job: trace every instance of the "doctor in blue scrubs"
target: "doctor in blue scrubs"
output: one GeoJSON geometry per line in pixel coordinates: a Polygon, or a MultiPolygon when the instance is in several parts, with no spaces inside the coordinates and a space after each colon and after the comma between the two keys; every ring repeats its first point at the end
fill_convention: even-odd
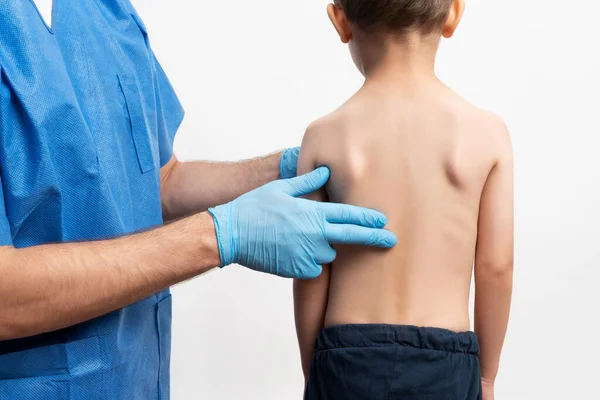
{"type": "Polygon", "coordinates": [[[344,243],[390,247],[397,242],[393,234],[384,229],[385,217],[376,211],[343,205],[313,202],[300,197],[325,185],[330,173],[325,167],[296,178],[297,148],[238,164],[182,163],[172,153],[173,139],[185,113],[151,48],[145,26],[128,0],[54,0],[51,28],[41,18],[33,0],[8,0],[0,2],[0,399],[81,400],[104,399],[168,399],[171,328],[171,298],[168,287],[211,269],[236,263],[252,269],[284,277],[310,279],[320,275],[320,265],[336,258],[331,244],[344,243]]]}

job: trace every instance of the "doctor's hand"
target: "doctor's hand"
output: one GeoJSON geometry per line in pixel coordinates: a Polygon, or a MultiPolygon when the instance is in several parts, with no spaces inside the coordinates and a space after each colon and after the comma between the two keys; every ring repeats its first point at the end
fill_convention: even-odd
{"type": "Polygon", "coordinates": [[[214,219],[222,266],[237,263],[254,270],[289,278],[310,279],[318,277],[322,270],[321,265],[331,263],[337,254],[330,244],[354,244],[385,248],[393,247],[397,242],[397,238],[392,232],[382,229],[386,223],[386,217],[380,212],[353,206],[330,203],[322,203],[300,198],[323,187],[330,177],[329,169],[324,166],[310,173],[291,179],[275,181],[242,196],[232,202],[209,210],[214,219]]]}
{"type": "Polygon", "coordinates": [[[280,165],[280,174],[282,179],[286,179],[293,178],[297,176],[297,165],[300,151],[300,147],[296,147],[294,148],[289,148],[284,151],[281,158],[280,165]]]}

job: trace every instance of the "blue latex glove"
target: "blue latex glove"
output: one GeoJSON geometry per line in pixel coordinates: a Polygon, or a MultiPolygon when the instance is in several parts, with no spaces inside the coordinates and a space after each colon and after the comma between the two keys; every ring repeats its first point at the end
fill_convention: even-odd
{"type": "Polygon", "coordinates": [[[324,166],[310,173],[293,179],[275,181],[246,194],[228,204],[208,209],[214,218],[222,266],[237,263],[254,270],[289,278],[311,279],[320,276],[322,269],[320,265],[330,263],[336,258],[336,253],[330,244],[356,244],[386,248],[393,247],[397,242],[396,236],[389,231],[381,229],[386,225],[386,217],[380,212],[353,206],[330,203],[324,203],[298,198],[317,190],[325,185],[330,175],[329,169],[324,166]]]}
{"type": "Polygon", "coordinates": [[[286,149],[282,156],[280,166],[280,174],[282,179],[286,179],[293,178],[297,176],[297,167],[298,159],[300,151],[300,147],[286,149]]]}

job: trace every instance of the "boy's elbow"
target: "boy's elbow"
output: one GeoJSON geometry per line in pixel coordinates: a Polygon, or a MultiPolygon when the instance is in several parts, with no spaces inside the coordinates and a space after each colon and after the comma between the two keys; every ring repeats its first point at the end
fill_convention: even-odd
{"type": "Polygon", "coordinates": [[[514,263],[512,259],[508,260],[489,262],[476,262],[475,267],[475,272],[476,276],[504,277],[508,277],[512,276],[514,268],[514,263]]]}

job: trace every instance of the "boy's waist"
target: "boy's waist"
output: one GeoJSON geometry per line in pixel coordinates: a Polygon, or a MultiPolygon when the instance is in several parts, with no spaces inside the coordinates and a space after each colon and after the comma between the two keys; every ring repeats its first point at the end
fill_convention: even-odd
{"type": "Polygon", "coordinates": [[[452,293],[443,292],[445,289],[438,290],[435,286],[416,288],[407,288],[400,285],[386,290],[385,284],[373,285],[369,288],[368,283],[358,289],[352,286],[330,285],[330,290],[325,318],[325,327],[341,325],[396,325],[439,328],[454,332],[465,332],[471,330],[471,323],[469,314],[468,289],[462,290],[456,285],[449,285],[456,291],[452,293]],[[376,286],[384,286],[377,291],[376,286]]]}
{"type": "Polygon", "coordinates": [[[419,327],[408,325],[364,324],[351,324],[326,327],[320,333],[315,348],[315,352],[344,348],[376,347],[387,346],[404,346],[422,349],[435,350],[456,353],[464,353],[476,356],[479,354],[479,346],[477,338],[474,332],[462,332],[458,333],[441,328],[419,327]]]}

